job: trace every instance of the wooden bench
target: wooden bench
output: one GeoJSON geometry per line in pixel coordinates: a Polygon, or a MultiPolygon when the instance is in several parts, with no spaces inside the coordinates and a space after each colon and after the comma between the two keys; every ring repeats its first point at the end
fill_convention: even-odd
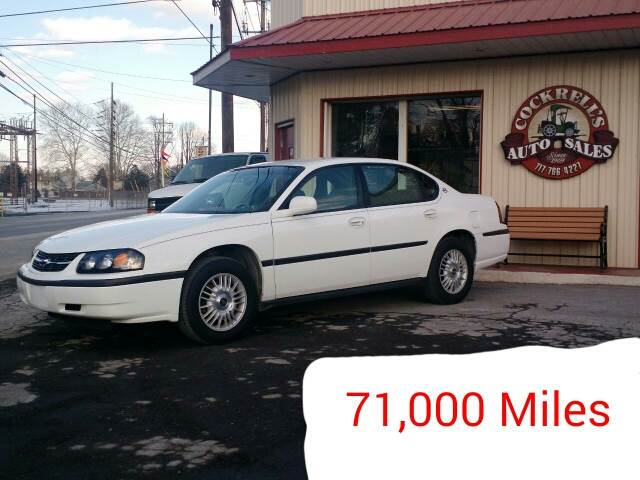
{"type": "Polygon", "coordinates": [[[509,255],[534,256],[545,256],[575,258],[590,258],[599,259],[601,268],[607,268],[607,229],[608,207],[600,208],[572,208],[514,207],[506,206],[505,218],[512,240],[533,240],[587,242],[595,242],[599,244],[599,255],[576,255],[554,254],[524,253],[510,252],[509,255]]]}

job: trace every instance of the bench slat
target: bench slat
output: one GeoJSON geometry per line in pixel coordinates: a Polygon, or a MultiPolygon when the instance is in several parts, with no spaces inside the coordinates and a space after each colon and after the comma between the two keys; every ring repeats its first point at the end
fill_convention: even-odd
{"type": "Polygon", "coordinates": [[[579,217],[547,217],[543,215],[533,216],[510,215],[508,219],[508,224],[511,224],[513,222],[541,222],[546,223],[552,221],[557,222],[572,223],[576,222],[599,223],[599,224],[603,223],[604,219],[599,217],[591,217],[587,216],[579,217]]]}
{"type": "Polygon", "coordinates": [[[524,221],[508,221],[509,228],[518,227],[559,227],[582,228],[595,228],[599,229],[602,223],[601,221],[595,222],[562,222],[524,221]]]}
{"type": "Polygon", "coordinates": [[[572,212],[558,211],[532,210],[526,211],[520,211],[509,209],[509,219],[513,216],[526,217],[540,216],[551,217],[565,217],[569,218],[574,217],[594,217],[604,219],[604,212],[576,211],[572,212]]]}
{"type": "Polygon", "coordinates": [[[600,234],[583,234],[585,233],[578,234],[574,233],[570,234],[558,233],[543,233],[521,232],[513,232],[511,235],[511,239],[533,240],[549,240],[574,241],[578,240],[583,241],[592,241],[597,242],[600,238],[600,234]]]}
{"type": "Polygon", "coordinates": [[[510,205],[509,210],[512,211],[539,211],[566,212],[599,212],[604,213],[605,209],[603,208],[597,208],[565,207],[511,207],[510,205]]]}
{"type": "Polygon", "coordinates": [[[600,231],[599,227],[593,228],[580,228],[558,227],[551,227],[529,226],[509,226],[510,232],[526,233],[527,232],[535,233],[539,232],[544,233],[556,233],[569,235],[582,233],[599,235],[600,231]]]}

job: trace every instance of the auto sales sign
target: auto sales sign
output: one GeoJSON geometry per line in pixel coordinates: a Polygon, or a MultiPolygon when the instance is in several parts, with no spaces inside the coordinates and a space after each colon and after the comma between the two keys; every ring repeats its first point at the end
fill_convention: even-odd
{"type": "Polygon", "coordinates": [[[619,142],[610,129],[607,116],[600,102],[591,94],[580,88],[562,85],[545,88],[530,96],[519,108],[512,123],[511,133],[501,143],[506,159],[515,165],[519,164],[541,177],[552,179],[564,179],[580,175],[597,163],[603,163],[612,158],[619,142]]]}

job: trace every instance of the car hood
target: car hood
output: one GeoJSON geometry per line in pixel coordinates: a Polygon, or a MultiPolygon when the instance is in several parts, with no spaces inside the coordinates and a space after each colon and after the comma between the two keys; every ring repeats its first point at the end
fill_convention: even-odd
{"type": "Polygon", "coordinates": [[[160,189],[150,192],[148,196],[149,199],[166,198],[181,197],[187,194],[201,184],[199,183],[189,183],[191,184],[186,184],[170,185],[160,189]]]}
{"type": "Polygon", "coordinates": [[[67,231],[50,237],[41,243],[38,248],[48,253],[77,253],[118,248],[143,248],[154,244],[168,241],[173,239],[226,229],[268,222],[268,213],[260,213],[228,215],[182,214],[162,213],[153,215],[147,215],[121,220],[100,223],[67,231]]]}

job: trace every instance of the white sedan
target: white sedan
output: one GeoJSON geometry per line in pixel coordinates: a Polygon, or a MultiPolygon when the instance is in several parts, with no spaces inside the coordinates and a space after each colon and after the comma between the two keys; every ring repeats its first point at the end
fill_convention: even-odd
{"type": "Polygon", "coordinates": [[[205,183],[160,214],[102,223],[69,231],[48,238],[37,247],[31,260],[19,269],[17,282],[22,301],[34,307],[54,314],[103,319],[121,323],[164,321],[177,322],[182,332],[195,341],[206,343],[228,341],[245,331],[259,311],[272,305],[408,284],[420,285],[429,301],[446,304],[462,301],[471,287],[475,270],[501,262],[507,257],[510,236],[494,200],[488,196],[463,194],[419,169],[396,161],[361,159],[332,159],[326,160],[276,162],[241,168],[218,175],[205,183]]]}

